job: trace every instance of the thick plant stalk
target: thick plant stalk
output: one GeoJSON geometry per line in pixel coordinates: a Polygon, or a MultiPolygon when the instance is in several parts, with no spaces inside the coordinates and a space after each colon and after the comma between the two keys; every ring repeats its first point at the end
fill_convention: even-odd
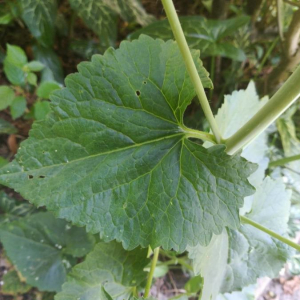
{"type": "Polygon", "coordinates": [[[240,150],[251,141],[260,134],[297,100],[300,96],[300,65],[296,70],[278,91],[248,122],[233,135],[224,141],[227,147],[226,152],[232,155],[240,150]]]}
{"type": "Polygon", "coordinates": [[[285,39],[283,43],[283,50],[281,60],[277,67],[273,70],[267,78],[267,88],[266,93],[270,94],[277,89],[279,85],[287,79],[289,75],[295,68],[300,62],[300,49],[299,45],[300,39],[300,9],[294,13],[293,18],[291,23],[289,26],[288,30],[285,35],[285,39]]]}
{"type": "Polygon", "coordinates": [[[291,162],[298,160],[300,160],[300,154],[298,155],[292,156],[283,158],[275,161],[273,161],[269,163],[269,167],[272,167],[283,166],[288,163],[291,162]]]}
{"type": "Polygon", "coordinates": [[[276,239],[282,242],[299,251],[300,251],[300,245],[295,243],[292,241],[280,235],[253,221],[243,216],[240,216],[241,221],[246,224],[248,224],[266,233],[276,239]]]}
{"type": "Polygon", "coordinates": [[[153,256],[151,265],[149,274],[147,279],[147,283],[145,289],[144,298],[147,298],[149,295],[152,283],[154,273],[158,259],[159,253],[159,247],[158,247],[154,249],[154,254],[153,256]]]}
{"type": "Polygon", "coordinates": [[[187,43],[177,14],[172,0],[162,0],[163,5],[169,21],[171,27],[174,35],[177,42],[185,63],[188,72],[192,81],[201,105],[201,106],[214,134],[217,142],[220,143],[222,139],[216,122],[212,112],[207,98],[200,78],[197,69],[195,65],[189,48],[187,43]]]}

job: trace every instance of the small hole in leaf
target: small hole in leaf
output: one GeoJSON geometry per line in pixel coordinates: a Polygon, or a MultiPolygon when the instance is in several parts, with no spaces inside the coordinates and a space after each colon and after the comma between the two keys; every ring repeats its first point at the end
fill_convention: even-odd
{"type": "Polygon", "coordinates": [[[39,178],[45,178],[45,176],[44,175],[40,175],[39,178]]]}
{"type": "Polygon", "coordinates": [[[138,89],[136,92],[137,97],[138,96],[142,95],[141,94],[141,93],[138,89]]]}
{"type": "Polygon", "coordinates": [[[143,84],[147,84],[147,81],[143,81],[143,84]]]}
{"type": "Polygon", "coordinates": [[[33,175],[28,175],[29,180],[30,179],[33,179],[33,175]]]}

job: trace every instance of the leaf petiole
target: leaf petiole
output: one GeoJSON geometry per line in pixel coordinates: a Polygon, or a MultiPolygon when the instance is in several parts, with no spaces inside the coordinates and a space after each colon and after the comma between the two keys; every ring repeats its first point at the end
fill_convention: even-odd
{"type": "Polygon", "coordinates": [[[154,249],[154,252],[152,260],[149,274],[147,279],[147,283],[145,289],[144,298],[147,298],[149,295],[152,283],[154,273],[158,259],[159,253],[159,247],[158,247],[154,249]]]}
{"type": "Polygon", "coordinates": [[[212,112],[207,98],[200,78],[189,48],[182,29],[179,19],[177,14],[172,0],[162,0],[163,5],[168,19],[174,35],[185,63],[186,67],[191,79],[200,102],[201,106],[215,136],[216,141],[219,143],[223,140],[220,133],[216,122],[212,112]]]}
{"type": "Polygon", "coordinates": [[[246,224],[248,224],[266,233],[276,239],[282,242],[299,251],[300,251],[300,245],[295,243],[289,239],[286,238],[265,227],[243,216],[240,216],[241,221],[246,224]]]}
{"type": "Polygon", "coordinates": [[[208,141],[214,144],[218,144],[217,143],[215,136],[209,133],[197,130],[192,129],[190,128],[182,127],[183,132],[184,131],[186,139],[187,138],[191,138],[200,139],[204,141],[208,141]]]}

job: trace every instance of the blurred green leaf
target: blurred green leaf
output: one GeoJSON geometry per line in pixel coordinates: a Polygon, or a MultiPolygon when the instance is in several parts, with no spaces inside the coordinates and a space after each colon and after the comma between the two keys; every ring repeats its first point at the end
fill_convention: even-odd
{"type": "Polygon", "coordinates": [[[4,158],[5,157],[0,156],[0,168],[4,166],[10,162],[4,158]]]}
{"type": "Polygon", "coordinates": [[[7,2],[3,1],[1,2],[0,3],[0,25],[6,25],[10,23],[13,19],[14,17],[11,11],[10,7],[7,2]]]}
{"type": "Polygon", "coordinates": [[[6,109],[13,101],[15,96],[15,94],[12,88],[8,86],[0,86],[0,110],[6,109]]]}
{"type": "Polygon", "coordinates": [[[6,194],[5,192],[1,191],[0,194],[0,209],[1,213],[0,218],[0,224],[7,223],[17,220],[20,218],[27,216],[31,214],[36,210],[34,206],[26,202],[21,202],[17,201],[6,194]]]}
{"type": "Polygon", "coordinates": [[[83,20],[86,25],[98,35],[100,40],[100,44],[102,48],[107,48],[110,46],[114,46],[117,38],[117,15],[115,11],[103,1],[93,0],[69,0],[71,6],[83,20]]]}
{"type": "Polygon", "coordinates": [[[26,24],[33,36],[38,40],[40,44],[47,47],[52,46],[54,42],[55,32],[55,24],[57,9],[57,5],[56,0],[19,0],[22,8],[22,18],[26,24]]]}
{"type": "Polygon", "coordinates": [[[140,24],[143,26],[148,24],[154,20],[154,18],[147,14],[139,0],[104,0],[100,1],[96,0],[70,0],[71,7],[75,10],[89,28],[93,30],[99,37],[100,41],[100,48],[105,49],[110,46],[114,46],[117,38],[117,23],[118,15],[124,20],[128,22],[135,22],[140,24]]]}
{"type": "Polygon", "coordinates": [[[62,292],[56,295],[55,300],[76,300],[79,298],[82,300],[94,300],[105,299],[100,297],[103,286],[106,292],[115,300],[126,300],[132,297],[134,287],[143,284],[148,274],[142,270],[150,262],[146,257],[147,253],[147,249],[137,248],[131,251],[125,251],[121,244],[114,241],[109,243],[100,242],[95,247],[93,251],[89,253],[85,261],[75,266],[69,276],[67,282],[63,285],[62,292]]]}
{"type": "Polygon", "coordinates": [[[23,115],[26,109],[27,104],[26,99],[26,98],[22,96],[15,97],[11,105],[10,106],[10,111],[13,119],[16,119],[23,115]]]}
{"type": "MultiPolygon", "coordinates": [[[[180,21],[188,43],[191,48],[198,49],[201,51],[201,57],[212,56],[220,56],[227,57],[234,60],[241,61],[245,60],[246,56],[242,49],[235,46],[234,43],[227,41],[227,39],[233,36],[237,29],[248,24],[250,20],[248,16],[241,16],[225,20],[209,20],[199,16],[189,16],[187,17],[180,17],[180,21]],[[226,37],[226,43],[224,40],[226,37]]],[[[153,23],[135,32],[128,37],[131,39],[137,39],[142,34],[146,34],[156,38],[160,38],[165,40],[174,39],[168,20],[161,20],[153,23]]]]}
{"type": "Polygon", "coordinates": [[[90,59],[92,56],[93,55],[99,53],[104,53],[106,49],[106,47],[101,47],[101,44],[92,40],[73,40],[75,41],[71,41],[70,46],[71,49],[76,53],[86,59],[90,59]]]}
{"type": "Polygon", "coordinates": [[[41,74],[41,82],[48,81],[55,81],[61,84],[65,83],[64,82],[64,78],[62,66],[59,58],[53,50],[49,48],[43,47],[39,45],[35,45],[33,48],[34,55],[35,59],[41,62],[45,67],[42,71],[41,74]]]}
{"type": "Polygon", "coordinates": [[[216,299],[217,300],[253,300],[257,299],[255,296],[256,287],[255,285],[251,285],[242,289],[242,291],[230,293],[223,294],[219,294],[216,299]]]}
{"type": "Polygon", "coordinates": [[[6,13],[2,15],[0,15],[0,25],[6,25],[10,23],[13,19],[13,15],[9,12],[10,13],[6,13]]]}
{"type": "Polygon", "coordinates": [[[104,0],[105,3],[124,20],[127,22],[135,22],[143,26],[147,25],[155,20],[155,18],[147,13],[143,7],[141,1],[139,0],[104,0]]]}
{"type": "Polygon", "coordinates": [[[21,67],[16,66],[14,65],[10,62],[5,59],[4,62],[4,71],[7,78],[13,85],[20,86],[24,86],[25,84],[25,74],[21,67]]]}
{"type": "Polygon", "coordinates": [[[0,239],[9,258],[18,270],[26,280],[26,282],[42,291],[59,291],[66,278],[67,271],[71,266],[66,255],[71,255],[75,257],[80,257],[86,255],[93,248],[94,242],[94,237],[86,233],[85,229],[70,226],[66,221],[54,218],[52,214],[48,212],[40,212],[13,222],[6,224],[2,224],[0,228],[0,239]]]}
{"type": "MultiPolygon", "coordinates": [[[[158,264],[155,269],[154,272],[154,276],[153,274],[154,278],[164,277],[162,276],[164,276],[168,273],[169,269],[167,265],[160,265],[158,264]]],[[[150,271],[150,267],[148,270],[150,271]]]]}
{"type": "Polygon", "coordinates": [[[14,65],[20,67],[22,67],[28,62],[26,54],[23,49],[17,46],[13,45],[7,44],[7,53],[6,60],[13,64],[14,65]]]}
{"type": "Polygon", "coordinates": [[[3,283],[1,290],[1,294],[16,296],[17,295],[27,293],[31,288],[31,286],[21,281],[16,270],[12,270],[10,271],[4,275],[2,279],[3,283]]]}
{"type": "Polygon", "coordinates": [[[23,70],[23,66],[28,63],[27,57],[24,51],[20,47],[12,45],[7,44],[7,54],[4,60],[4,71],[7,78],[11,83],[15,85],[22,86],[25,84],[25,73],[23,70]]]}
{"type": "Polygon", "coordinates": [[[57,82],[45,81],[46,82],[42,82],[40,86],[38,87],[37,91],[37,95],[41,98],[45,99],[49,99],[51,93],[56,90],[61,89],[61,87],[57,82]]]}
{"type": "Polygon", "coordinates": [[[38,79],[36,74],[31,72],[29,74],[28,72],[27,78],[27,82],[32,85],[35,86],[37,86],[37,79],[38,79]]]}
{"type": "Polygon", "coordinates": [[[185,285],[184,289],[185,289],[187,293],[197,293],[202,289],[203,285],[203,280],[201,276],[194,276],[196,277],[192,277],[185,285]]]}
{"type": "Polygon", "coordinates": [[[55,26],[56,26],[57,33],[61,38],[61,36],[66,37],[68,37],[69,31],[70,30],[69,27],[70,27],[69,23],[66,19],[67,16],[65,14],[58,12],[56,18],[55,26]]]}
{"type": "MultiPolygon", "coordinates": [[[[300,141],[297,136],[297,128],[294,122],[293,118],[296,113],[298,109],[298,105],[294,105],[288,110],[276,121],[276,125],[280,136],[284,153],[286,157],[297,155],[299,155],[300,151],[300,141]]],[[[285,165],[283,172],[287,179],[289,184],[293,190],[293,200],[299,201],[300,189],[300,177],[299,173],[300,165],[300,161],[296,160],[285,165]]]]}
{"type": "Polygon", "coordinates": [[[205,247],[198,245],[195,247],[188,247],[189,256],[193,261],[193,268],[196,275],[201,275],[204,280],[202,295],[201,299],[203,300],[210,299],[214,300],[218,294],[220,290],[226,273],[228,257],[229,247],[229,241],[227,231],[225,228],[220,235],[213,235],[212,239],[209,245],[205,247]]]}
{"type": "Polygon", "coordinates": [[[32,61],[30,62],[24,66],[28,67],[29,70],[35,72],[41,71],[44,67],[44,66],[41,62],[37,61],[32,61]]]}
{"type": "Polygon", "coordinates": [[[229,58],[236,61],[243,61],[247,58],[244,51],[241,49],[228,42],[220,42],[211,45],[205,54],[205,55],[210,56],[220,56],[229,58]]]}
{"type": "Polygon", "coordinates": [[[34,104],[34,117],[36,120],[40,120],[44,119],[49,112],[50,110],[50,102],[46,101],[39,101],[34,104]]]}
{"type": "Polygon", "coordinates": [[[10,123],[0,118],[0,134],[13,134],[17,132],[17,129],[10,123]]]}

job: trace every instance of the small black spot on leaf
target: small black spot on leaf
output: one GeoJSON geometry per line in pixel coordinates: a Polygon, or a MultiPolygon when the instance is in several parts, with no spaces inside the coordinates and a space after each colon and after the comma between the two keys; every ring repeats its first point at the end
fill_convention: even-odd
{"type": "Polygon", "coordinates": [[[147,84],[147,81],[143,81],[143,84],[147,84]]]}
{"type": "Polygon", "coordinates": [[[45,176],[44,175],[40,175],[39,178],[45,178],[45,176]]]}
{"type": "Polygon", "coordinates": [[[136,92],[137,97],[138,96],[142,95],[141,94],[141,93],[138,89],[136,92]]]}
{"type": "Polygon", "coordinates": [[[28,175],[29,180],[30,179],[33,179],[33,175],[28,175]]]}

